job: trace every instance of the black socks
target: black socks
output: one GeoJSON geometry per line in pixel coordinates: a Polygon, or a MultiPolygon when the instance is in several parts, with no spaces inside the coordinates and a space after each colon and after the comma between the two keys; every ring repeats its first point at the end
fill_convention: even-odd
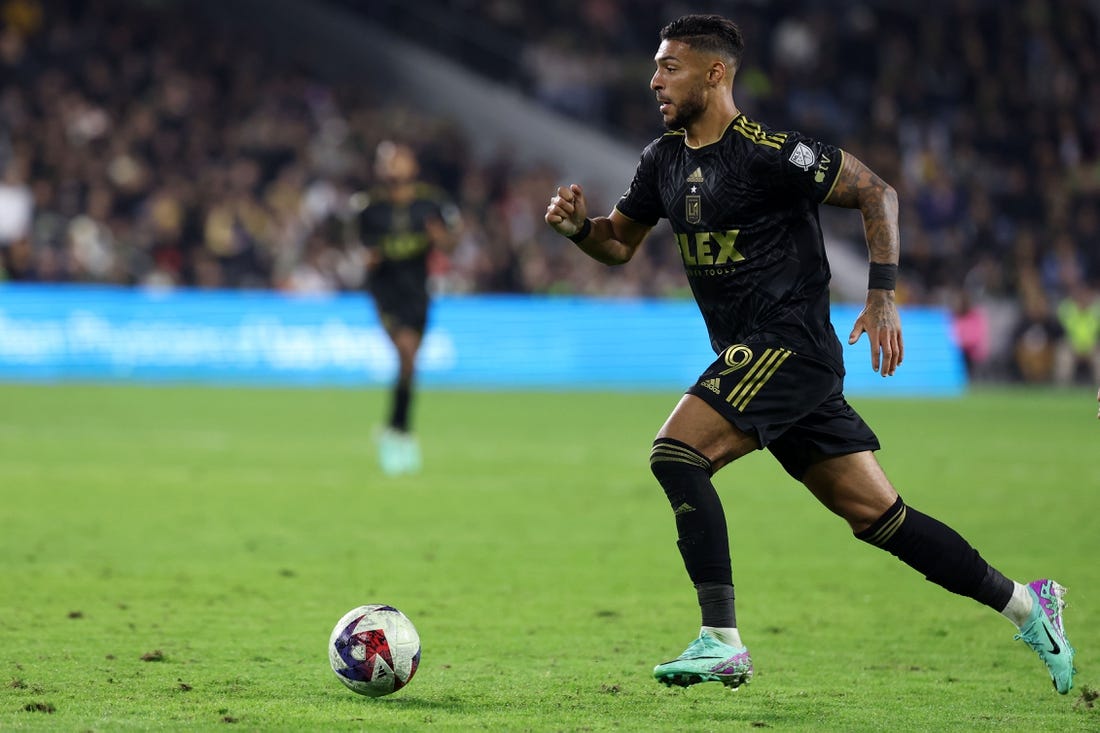
{"type": "Polygon", "coordinates": [[[409,411],[411,400],[411,381],[399,380],[394,386],[392,398],[392,409],[390,423],[390,427],[401,432],[408,432],[409,422],[409,411]]]}
{"type": "Polygon", "coordinates": [[[924,575],[926,579],[954,593],[972,598],[998,611],[1004,609],[1013,593],[1013,583],[987,563],[969,543],[948,526],[905,505],[900,496],[893,506],[869,528],[854,535],[859,539],[889,552],[924,575]]]}
{"type": "MultiPolygon", "coordinates": [[[[650,457],[651,470],[664,490],[674,513],[678,536],[677,544],[689,576],[696,588],[704,626],[736,628],[729,542],[723,508],[712,483],[710,461],[692,447],[670,438],[658,438],[654,442],[650,457]]],[[[859,539],[889,552],[922,574],[930,581],[954,593],[971,598],[999,612],[1006,607],[1013,594],[1014,583],[988,564],[967,541],[947,525],[906,505],[899,497],[893,506],[869,528],[854,535],[859,539]]]]}
{"type": "Polygon", "coordinates": [[[686,444],[667,438],[659,438],[654,442],[650,457],[651,470],[664,490],[674,512],[678,536],[677,543],[687,571],[697,590],[704,626],[735,627],[734,598],[727,527],[721,502],[711,482],[711,465],[708,459],[686,444]]]}
{"type": "Polygon", "coordinates": [[[701,612],[701,625],[716,628],[736,628],[736,621],[734,588],[732,584],[703,582],[696,585],[698,601],[701,612]]]}

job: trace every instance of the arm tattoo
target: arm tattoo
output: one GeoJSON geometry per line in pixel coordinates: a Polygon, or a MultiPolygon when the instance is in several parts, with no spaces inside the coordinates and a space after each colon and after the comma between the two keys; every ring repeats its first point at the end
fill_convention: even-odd
{"type": "Polygon", "coordinates": [[[848,208],[857,208],[861,211],[871,261],[882,263],[897,263],[899,259],[900,241],[898,226],[898,201],[896,191],[857,158],[844,151],[844,161],[832,191],[823,203],[848,208]]]}

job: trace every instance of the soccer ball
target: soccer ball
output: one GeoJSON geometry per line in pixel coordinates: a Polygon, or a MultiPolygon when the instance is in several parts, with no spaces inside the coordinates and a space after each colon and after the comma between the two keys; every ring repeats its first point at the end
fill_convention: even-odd
{"type": "Polygon", "coordinates": [[[328,650],[331,667],[339,679],[353,692],[372,697],[381,697],[400,690],[412,679],[418,667],[421,651],[419,635],[407,616],[393,606],[373,604],[357,607],[346,613],[335,626],[330,637],[328,650]]]}

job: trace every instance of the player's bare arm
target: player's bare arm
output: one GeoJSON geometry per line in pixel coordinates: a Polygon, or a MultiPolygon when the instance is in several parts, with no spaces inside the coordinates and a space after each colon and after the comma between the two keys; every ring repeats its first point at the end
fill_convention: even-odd
{"type": "MultiPolygon", "coordinates": [[[[898,223],[898,201],[896,191],[855,156],[845,152],[843,165],[832,190],[824,202],[829,205],[860,209],[863,220],[871,267],[884,266],[896,268],[899,260],[900,242],[898,223]]],[[[849,337],[849,343],[854,344],[862,333],[866,332],[870,341],[872,368],[884,377],[893,375],[903,359],[904,349],[900,319],[895,305],[893,288],[872,287],[875,283],[870,283],[864,308],[857,319],[849,337]]]]}
{"type": "Polygon", "coordinates": [[[560,186],[550,201],[544,219],[558,233],[573,239],[579,248],[592,258],[607,265],[618,265],[629,261],[651,228],[633,221],[614,209],[608,217],[587,218],[587,204],[581,185],[560,186]],[[586,226],[586,221],[590,223],[587,235],[578,241],[576,238],[586,226]]]}
{"type": "Polygon", "coordinates": [[[450,226],[442,219],[429,219],[425,221],[425,229],[431,244],[434,248],[447,252],[452,252],[457,243],[457,228],[450,226]]]}
{"type": "Polygon", "coordinates": [[[378,266],[383,259],[380,245],[375,241],[370,241],[358,240],[354,242],[354,248],[353,257],[357,253],[360,261],[367,272],[369,272],[378,266]]]}

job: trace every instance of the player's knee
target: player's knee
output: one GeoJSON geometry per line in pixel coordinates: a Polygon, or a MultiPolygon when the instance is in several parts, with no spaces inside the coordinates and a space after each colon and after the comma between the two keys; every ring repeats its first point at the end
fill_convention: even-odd
{"type": "Polygon", "coordinates": [[[686,472],[690,473],[702,471],[709,477],[712,471],[711,463],[707,458],[694,448],[682,442],[668,438],[657,438],[652,446],[649,458],[651,471],[663,486],[686,472]]]}
{"type": "Polygon", "coordinates": [[[853,512],[851,516],[842,515],[849,523],[856,538],[875,545],[884,546],[888,543],[905,520],[908,513],[908,509],[901,497],[895,494],[892,502],[885,510],[879,511],[878,507],[865,507],[863,512],[857,514],[853,512]]]}

